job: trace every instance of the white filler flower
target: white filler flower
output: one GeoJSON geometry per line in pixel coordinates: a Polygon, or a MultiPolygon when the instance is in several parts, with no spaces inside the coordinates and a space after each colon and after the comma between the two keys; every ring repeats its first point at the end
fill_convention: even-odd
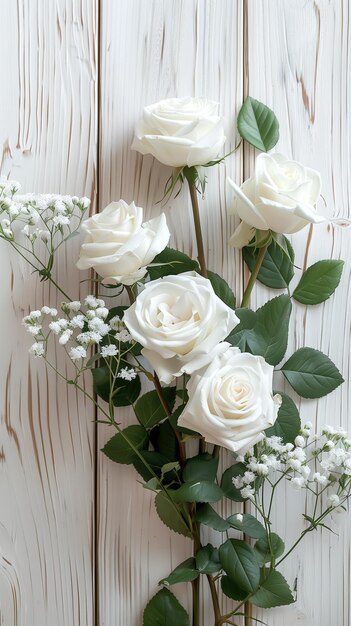
{"type": "Polygon", "coordinates": [[[188,384],[189,400],[178,421],[179,426],[189,428],[201,434],[207,442],[222,446],[236,452],[243,453],[254,446],[257,442],[263,439],[263,431],[275,423],[281,402],[281,396],[272,394],[273,367],[266,362],[263,357],[241,352],[238,348],[231,347],[211,358],[211,365],[192,376],[188,384]]]}
{"type": "Polygon", "coordinates": [[[167,245],[170,235],[164,214],[143,223],[143,209],[133,203],[129,205],[121,199],[119,202],[112,202],[100,213],[93,216],[84,222],[82,227],[86,234],[86,238],[81,247],[80,257],[77,263],[77,267],[82,270],[92,268],[103,278],[103,282],[109,284],[121,283],[127,285],[131,285],[143,278],[147,271],[146,267],[167,245]]]}
{"type": "Polygon", "coordinates": [[[144,348],[141,352],[151,363],[161,380],[168,384],[174,378],[186,373],[190,374],[209,363],[222,348],[221,343],[239,322],[235,312],[217,297],[209,280],[193,272],[189,272],[170,276],[147,283],[135,302],[124,314],[123,320],[134,340],[140,343],[144,348]]]}
{"type": "Polygon", "coordinates": [[[321,181],[319,173],[279,154],[269,154],[261,153],[256,159],[254,175],[243,183],[240,187],[228,177],[228,182],[235,192],[236,196],[232,212],[238,215],[242,221],[234,233],[229,243],[236,247],[242,247],[248,244],[254,235],[254,228],[265,231],[269,230],[283,234],[295,233],[311,223],[317,223],[325,221],[323,217],[317,214],[315,204],[320,194],[321,181]]]}
{"type": "Polygon", "coordinates": [[[143,154],[151,154],[162,163],[175,167],[203,165],[215,159],[218,155],[225,142],[223,120],[218,114],[218,103],[204,98],[171,98],[145,107],[142,118],[136,126],[132,149],[136,150],[143,154]]]}

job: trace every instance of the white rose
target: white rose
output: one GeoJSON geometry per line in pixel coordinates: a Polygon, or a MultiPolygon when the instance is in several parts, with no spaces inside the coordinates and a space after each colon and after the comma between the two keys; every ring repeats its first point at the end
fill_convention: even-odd
{"type": "Polygon", "coordinates": [[[102,277],[105,284],[122,283],[126,285],[132,285],[146,274],[146,266],[151,263],[155,256],[165,248],[169,240],[170,235],[164,214],[149,221],[142,223],[143,209],[133,203],[129,206],[124,200],[117,202],[112,202],[100,213],[93,216],[85,221],[82,226],[86,234],[86,238],[81,247],[80,256],[76,266],[81,270],[92,268],[102,277]]]}
{"type": "Polygon", "coordinates": [[[255,171],[254,175],[243,183],[241,188],[228,178],[229,183],[236,193],[236,198],[232,212],[238,215],[242,221],[234,233],[229,243],[236,247],[242,247],[248,244],[254,235],[254,228],[265,231],[269,230],[279,233],[289,234],[297,232],[310,223],[317,223],[325,221],[323,217],[318,215],[314,206],[320,194],[321,181],[319,173],[285,157],[279,154],[268,154],[262,153],[256,158],[255,171]]]}
{"type": "Polygon", "coordinates": [[[223,349],[221,343],[239,322],[235,312],[217,297],[209,280],[193,272],[189,272],[170,276],[147,283],[135,302],[124,314],[123,320],[133,338],[144,346],[142,353],[151,363],[161,380],[168,384],[172,379],[185,373],[189,374],[209,363],[217,352],[223,349]]]}
{"type": "Polygon", "coordinates": [[[202,98],[174,98],[160,101],[144,108],[143,117],[136,126],[132,148],[144,154],[151,154],[162,163],[175,167],[203,165],[217,157],[225,141],[223,122],[222,118],[218,116],[218,103],[202,98]]]}
{"type": "Polygon", "coordinates": [[[188,383],[189,400],[178,421],[178,425],[199,432],[207,442],[227,448],[235,452],[245,453],[263,438],[263,431],[275,423],[281,402],[281,396],[272,394],[273,366],[267,364],[263,357],[241,352],[237,347],[230,347],[214,357],[210,365],[192,376],[188,383]]]}

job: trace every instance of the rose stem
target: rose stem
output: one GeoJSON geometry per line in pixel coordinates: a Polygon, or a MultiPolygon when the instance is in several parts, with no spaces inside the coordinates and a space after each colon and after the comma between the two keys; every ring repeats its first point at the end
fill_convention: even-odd
{"type": "Polygon", "coordinates": [[[245,308],[249,305],[251,293],[255,282],[263,261],[268,247],[268,245],[261,247],[258,253],[256,261],[250,277],[243,295],[242,303],[241,304],[241,308],[245,308]]]}
{"type": "MultiPolygon", "coordinates": [[[[200,575],[194,580],[192,582],[193,612],[192,619],[192,626],[200,626],[200,575]]],[[[195,558],[197,552],[201,549],[200,532],[200,525],[195,521],[193,521],[193,553],[195,558]]],[[[194,504],[195,510],[196,512],[196,504],[194,504]]]]}
{"type": "Polygon", "coordinates": [[[198,259],[202,275],[207,278],[207,270],[205,258],[203,241],[199,208],[198,203],[197,190],[195,185],[189,181],[189,188],[192,206],[193,215],[196,238],[197,243],[198,259]]]}
{"type": "MultiPolygon", "coordinates": [[[[152,380],[156,391],[160,401],[168,417],[171,417],[172,413],[164,396],[161,384],[157,375],[155,371],[152,376],[152,380]]],[[[180,434],[174,429],[175,434],[178,442],[180,461],[181,466],[183,467],[186,461],[186,452],[184,443],[182,442],[180,434]]],[[[129,299],[131,305],[135,302],[135,296],[133,291],[130,286],[125,285],[125,286],[129,299]]]]}
{"type": "MultiPolygon", "coordinates": [[[[267,250],[268,245],[261,247],[258,253],[256,261],[252,272],[243,295],[241,306],[243,308],[248,307],[250,301],[250,297],[256,280],[267,250]]],[[[245,626],[251,626],[252,622],[252,604],[249,602],[245,602],[245,626]]],[[[244,502],[244,513],[250,513],[250,505],[244,502]]],[[[245,540],[248,541],[248,538],[244,535],[245,540]]]]}

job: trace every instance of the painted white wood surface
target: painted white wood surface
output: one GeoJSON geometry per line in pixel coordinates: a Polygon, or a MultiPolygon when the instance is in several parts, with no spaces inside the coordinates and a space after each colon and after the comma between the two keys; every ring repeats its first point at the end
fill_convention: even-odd
{"type": "MultiPolygon", "coordinates": [[[[348,217],[349,208],[350,64],[349,39],[350,19],[348,1],[278,0],[92,0],[22,1],[2,0],[0,25],[2,94],[0,105],[1,172],[21,181],[26,191],[52,191],[97,196],[99,210],[113,199],[135,200],[151,216],[165,210],[173,235],[173,244],[190,253],[196,253],[186,191],[163,207],[157,204],[170,171],[149,158],[129,151],[134,125],[144,105],[171,95],[205,95],[220,101],[221,112],[228,118],[228,148],[235,146],[234,117],[247,92],[273,106],[281,122],[280,150],[321,171],[326,205],[320,208],[328,217],[348,217]]],[[[157,582],[189,554],[190,542],[168,532],[155,515],[151,496],[137,482],[133,469],[113,465],[98,451],[112,433],[100,428],[95,442],[92,409],[26,354],[28,339],[21,326],[21,318],[29,309],[57,296],[41,284],[0,245],[2,287],[1,328],[6,329],[0,357],[0,626],[141,626],[141,612],[148,598],[157,590],[157,582]],[[99,487],[94,501],[95,478],[99,487]]],[[[316,308],[294,307],[294,326],[289,351],[306,344],[326,351],[341,368],[347,383],[324,400],[302,403],[302,415],[318,424],[330,422],[350,427],[349,404],[350,314],[346,311],[350,278],[349,227],[318,226],[294,237],[298,265],[310,264],[322,256],[347,259],[342,286],[332,300],[316,308]]],[[[350,626],[350,541],[346,517],[333,523],[340,536],[324,533],[308,537],[296,556],[283,567],[290,584],[298,577],[298,597],[296,606],[256,615],[273,626],[350,626]]],[[[225,179],[228,173],[238,181],[249,175],[253,160],[253,151],[245,150],[209,172],[209,183],[202,209],[209,268],[224,274],[239,295],[242,286],[240,262],[225,242],[234,225],[227,215],[225,179]]],[[[289,520],[302,503],[299,494],[282,491],[276,516],[277,530],[286,533],[288,545],[298,529],[289,520]]],[[[76,295],[80,280],[73,268],[78,248],[72,244],[68,254],[60,259],[59,275],[68,291],[76,295]]],[[[202,626],[212,626],[211,613],[205,606],[202,626]]],[[[258,306],[267,294],[261,287],[252,302],[258,306]]],[[[189,599],[180,585],[177,592],[185,604],[189,599]]],[[[126,410],[119,415],[126,424],[132,418],[126,410]]],[[[58,365],[64,368],[64,361],[58,352],[58,365]]]]}
{"type": "MultiPolygon", "coordinates": [[[[102,20],[102,41],[101,154],[100,207],[105,206],[110,200],[122,198],[129,202],[133,200],[145,208],[147,217],[165,211],[172,235],[172,244],[191,254],[196,254],[187,189],[183,189],[180,195],[163,206],[157,203],[162,197],[165,184],[171,170],[159,164],[152,157],[144,157],[130,150],[136,120],[141,116],[144,105],[164,98],[190,94],[203,95],[220,101],[221,112],[228,120],[228,152],[235,144],[234,119],[243,99],[243,22],[242,5],[231,0],[158,0],[154,2],[131,0],[123,4],[111,0],[103,3],[102,20]]],[[[104,626],[112,624],[138,626],[142,624],[142,611],[147,601],[158,589],[158,582],[191,553],[191,541],[168,532],[154,510],[153,497],[136,482],[136,473],[132,468],[116,466],[100,454],[99,459],[99,514],[98,539],[100,618],[104,626]]],[[[229,173],[240,181],[242,177],[242,156],[237,154],[220,167],[209,170],[206,197],[201,206],[208,263],[209,268],[223,273],[237,291],[241,288],[241,267],[239,262],[235,273],[234,253],[226,245],[232,221],[227,215],[225,181],[229,173]]],[[[209,597],[203,608],[203,626],[212,623],[209,597]]],[[[99,447],[111,434],[108,429],[99,429],[99,447]]],[[[186,586],[179,585],[174,590],[186,604],[186,586]]]]}
{"type": "MultiPolygon", "coordinates": [[[[348,36],[350,25],[349,2],[313,2],[284,0],[278,3],[249,1],[247,5],[247,55],[248,65],[247,88],[252,96],[261,99],[274,108],[280,122],[280,141],[276,149],[320,171],[322,178],[322,192],[326,202],[320,202],[319,209],[327,218],[350,218],[350,88],[347,80],[350,75],[350,52],[348,36]]],[[[341,425],[350,431],[350,329],[349,290],[351,266],[350,247],[351,229],[334,223],[307,228],[293,237],[297,266],[301,268],[323,258],[343,258],[346,262],[341,285],[333,297],[323,305],[307,308],[294,303],[291,339],[287,355],[305,345],[317,348],[328,354],[341,370],[346,382],[335,392],[317,401],[301,401],[301,418],[312,421],[318,428],[327,423],[341,425]]],[[[272,611],[267,621],[270,626],[327,626],[334,625],[349,626],[350,622],[350,518],[337,516],[331,526],[338,536],[325,531],[308,536],[291,559],[284,563],[283,571],[291,585],[297,577],[297,603],[291,607],[272,611]]],[[[297,509],[304,510],[303,498],[290,488],[280,494],[276,518],[277,531],[287,537],[286,545],[292,544],[303,525],[295,522],[297,509]]],[[[268,292],[261,288],[257,293],[256,304],[261,304],[268,292]]],[[[258,611],[257,618],[264,619],[264,612],[258,611]]],[[[297,269],[294,285],[302,272],[297,269]]],[[[252,164],[252,153],[245,166],[252,164]]],[[[286,390],[298,401],[296,393],[286,390]]]]}
{"type": "MultiPolygon", "coordinates": [[[[46,302],[56,303],[55,291],[36,280],[1,241],[0,250],[1,283],[0,430],[0,626],[91,626],[94,620],[93,567],[94,481],[94,417],[92,409],[40,362],[28,357],[29,338],[21,324],[22,316],[46,302]]],[[[20,181],[25,191],[56,192],[96,196],[96,86],[97,18],[94,2],[32,0],[2,0],[0,9],[1,87],[0,110],[1,173],[20,181]]],[[[69,293],[78,293],[80,276],[73,266],[78,250],[76,243],[59,260],[58,279],[69,293]]],[[[65,367],[65,360],[58,350],[56,363],[60,369],[65,367]]]]}

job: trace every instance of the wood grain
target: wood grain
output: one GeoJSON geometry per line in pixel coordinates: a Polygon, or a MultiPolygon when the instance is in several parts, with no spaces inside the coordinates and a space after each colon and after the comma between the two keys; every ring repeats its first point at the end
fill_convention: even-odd
{"type": "MultiPolygon", "coordinates": [[[[292,238],[297,254],[295,284],[303,268],[322,257],[347,259],[341,287],[328,303],[307,309],[295,304],[288,354],[305,344],[327,352],[344,373],[345,385],[323,400],[302,402],[302,416],[319,426],[327,421],[350,429],[350,314],[347,309],[351,269],[349,249],[350,229],[344,219],[349,218],[350,162],[350,10],[347,0],[279,0],[105,0],[3,1],[0,24],[2,93],[0,100],[1,174],[20,180],[25,191],[85,194],[98,201],[92,208],[101,210],[109,201],[123,198],[144,207],[147,218],[165,210],[172,234],[172,244],[196,256],[187,190],[165,204],[159,203],[170,169],[130,150],[134,126],[145,105],[170,96],[203,95],[219,101],[221,112],[228,121],[226,149],[235,147],[234,118],[247,93],[272,105],[281,123],[279,150],[322,172],[324,202],[319,210],[335,222],[305,230],[292,238]]],[[[190,542],[169,532],[156,515],[151,494],[141,488],[132,469],[112,464],[99,451],[112,432],[100,427],[95,440],[94,411],[85,402],[40,363],[26,356],[29,340],[20,322],[29,309],[55,300],[56,292],[33,277],[0,241],[2,302],[0,321],[3,332],[0,359],[0,626],[141,626],[143,606],[158,589],[157,582],[190,553],[190,542]]],[[[348,517],[336,516],[332,523],[337,536],[326,532],[312,534],[281,570],[292,585],[297,580],[297,603],[289,608],[255,613],[271,626],[350,626],[350,542],[348,517]]],[[[209,268],[225,276],[239,297],[245,280],[239,257],[225,244],[235,225],[227,213],[227,201],[232,201],[224,183],[228,174],[239,182],[251,174],[254,152],[245,148],[209,172],[206,196],[200,203],[209,268]]],[[[289,546],[302,526],[295,523],[296,510],[308,506],[297,492],[287,489],[280,492],[274,530],[284,535],[289,546]]],[[[58,261],[58,278],[76,298],[81,277],[74,269],[78,243],[71,245],[58,261]]],[[[272,293],[259,286],[252,299],[253,307],[259,306],[272,293]]],[[[214,625],[208,600],[203,607],[201,626],[214,625]]],[[[183,604],[191,605],[184,585],[174,589],[183,604]]],[[[129,411],[121,410],[118,416],[125,425],[133,419],[129,411]]],[[[66,362],[59,350],[53,355],[61,369],[66,362]]],[[[226,515],[232,511],[231,503],[224,504],[226,515]]],[[[203,539],[218,542],[214,533],[203,539]]]]}
{"type": "MultiPolygon", "coordinates": [[[[92,625],[94,616],[93,522],[94,518],[94,442],[93,411],[69,387],[27,354],[31,341],[20,322],[29,310],[50,302],[54,305],[58,296],[47,284],[39,283],[9,250],[4,243],[0,241],[2,345],[0,367],[0,624],[4,626],[92,625]]],[[[95,2],[56,1],[4,0],[1,5],[0,35],[2,92],[0,103],[1,174],[19,180],[25,192],[61,192],[94,197],[96,185],[96,86],[97,19],[95,2]]],[[[59,260],[58,279],[75,297],[79,290],[79,274],[74,268],[78,244],[69,246],[59,260]]],[[[64,354],[51,354],[60,369],[66,367],[64,354]]]]}
{"type": "MultiPolygon", "coordinates": [[[[349,29],[351,25],[348,2],[280,1],[279,8],[268,0],[259,3],[247,0],[247,62],[246,87],[250,94],[272,106],[280,122],[280,141],[276,149],[321,172],[324,201],[320,202],[319,211],[329,219],[338,218],[345,227],[333,222],[305,229],[293,237],[297,268],[293,287],[301,275],[301,269],[323,258],[346,259],[341,285],[332,298],[323,305],[307,308],[294,302],[288,355],[303,345],[317,348],[329,355],[343,373],[346,383],[335,392],[317,401],[301,401],[301,414],[304,421],[311,420],[317,429],[328,422],[351,430],[349,405],[350,391],[350,318],[349,304],[350,264],[350,228],[345,220],[350,217],[349,199],[350,177],[350,108],[348,78],[350,71],[349,29]]],[[[329,626],[335,624],[350,625],[350,579],[350,549],[349,520],[336,515],[331,525],[337,536],[327,531],[317,532],[307,537],[292,558],[286,561],[282,570],[289,583],[297,585],[297,602],[289,608],[277,609],[270,613],[258,611],[256,617],[267,620],[270,626],[329,626]]],[[[279,494],[279,506],[276,510],[276,530],[286,538],[286,544],[291,545],[304,525],[295,523],[297,509],[308,512],[308,505],[299,493],[287,488],[279,494]]],[[[257,290],[254,305],[260,305],[272,292],[261,288],[257,290]]],[[[252,151],[245,162],[246,176],[252,166],[252,151]]],[[[296,401],[298,397],[286,385],[286,390],[296,401]]],[[[277,378],[277,386],[283,382],[277,378]]]]}
{"type": "MultiPolygon", "coordinates": [[[[220,102],[221,112],[228,120],[226,149],[235,146],[234,119],[242,100],[243,81],[242,38],[242,4],[227,0],[157,0],[151,3],[145,0],[131,0],[127,3],[104,0],[102,8],[101,136],[100,207],[105,206],[111,200],[126,199],[144,207],[147,217],[165,211],[172,235],[171,244],[192,255],[196,254],[187,190],[183,189],[176,200],[172,199],[164,205],[156,203],[162,198],[164,186],[171,171],[150,157],[144,157],[130,150],[134,127],[145,105],[168,97],[192,95],[203,95],[220,102]]],[[[142,611],[149,598],[158,590],[158,582],[191,553],[191,542],[168,532],[155,513],[152,496],[141,487],[133,470],[117,466],[100,456],[99,461],[99,525],[98,532],[100,620],[102,624],[141,626],[142,611]]],[[[211,169],[208,174],[208,186],[204,201],[200,201],[208,266],[226,277],[237,292],[241,287],[241,264],[226,244],[233,224],[227,214],[225,179],[229,173],[238,180],[242,180],[242,160],[240,154],[228,160],[225,165],[211,169]]],[[[202,626],[213,624],[207,589],[201,620],[202,626]]],[[[184,584],[173,588],[184,603],[188,604],[184,584]]],[[[99,429],[99,448],[111,434],[99,429]]],[[[122,423],[134,417],[123,414],[122,423]]]]}

